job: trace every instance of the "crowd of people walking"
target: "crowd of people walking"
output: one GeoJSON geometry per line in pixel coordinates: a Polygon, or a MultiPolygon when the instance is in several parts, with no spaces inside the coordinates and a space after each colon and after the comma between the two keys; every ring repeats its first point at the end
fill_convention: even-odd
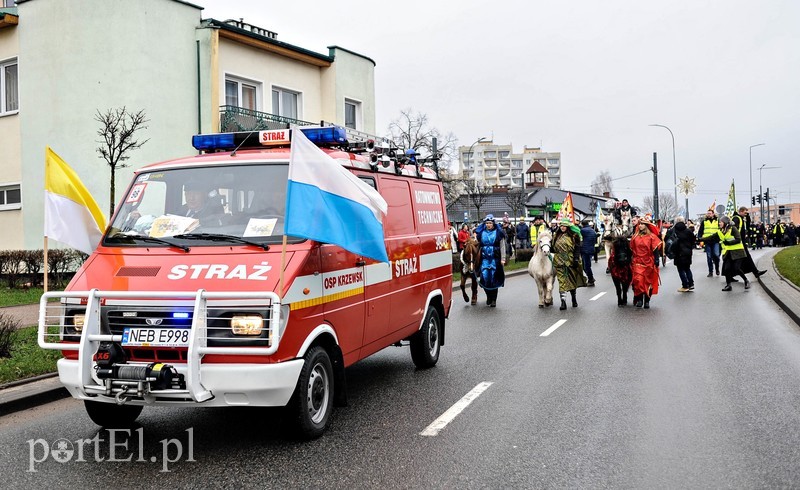
{"type": "Polygon", "coordinates": [[[649,215],[639,217],[625,199],[614,212],[613,227],[619,227],[625,212],[631,220],[630,230],[612,232],[602,223],[584,220],[579,228],[568,219],[552,220],[549,227],[539,215],[529,222],[522,218],[514,225],[507,215],[498,221],[491,213],[475,228],[463,223],[458,232],[452,231],[459,253],[470,240],[476,240],[479,253],[475,274],[479,285],[485,292],[488,306],[496,307],[499,289],[504,286],[506,261],[520,249],[535,249],[540,235],[545,229],[552,234],[550,257],[558,284],[561,310],[567,309],[567,292],[573,308],[578,306],[577,289],[596,284],[592,263],[597,261],[602,242],[616,240],[615,246],[608,248],[606,273],[610,274],[616,286],[619,306],[626,306],[628,286],[632,286],[634,307],[650,308],[651,297],[658,293],[660,282],[659,267],[665,266],[667,257],[672,260],[681,282],[678,292],[687,293],[696,290],[692,266],[694,254],[698,247],[704,251],[708,277],[721,276],[725,278],[724,292],[733,291],[733,283],[741,281],[745,290],[750,288],[750,281],[745,274],[753,274],[756,278],[767,271],[757,270],[749,251],[767,245],[784,246],[797,244],[797,232],[794,223],[785,225],[778,221],[770,230],[761,223],[751,224],[747,207],[741,207],[731,216],[718,217],[711,208],[698,224],[679,216],[661,228],[650,221],[649,215]]]}

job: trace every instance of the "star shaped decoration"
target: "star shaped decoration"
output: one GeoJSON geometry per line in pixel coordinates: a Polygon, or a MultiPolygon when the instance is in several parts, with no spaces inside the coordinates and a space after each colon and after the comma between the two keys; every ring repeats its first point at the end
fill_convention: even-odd
{"type": "Polygon", "coordinates": [[[697,184],[694,183],[695,178],[689,178],[687,175],[686,177],[680,178],[678,186],[677,186],[681,193],[688,197],[688,195],[693,194],[697,184]]]}

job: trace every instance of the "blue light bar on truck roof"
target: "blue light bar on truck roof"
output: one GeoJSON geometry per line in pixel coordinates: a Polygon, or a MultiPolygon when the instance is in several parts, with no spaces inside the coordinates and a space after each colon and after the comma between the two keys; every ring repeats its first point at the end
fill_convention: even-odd
{"type": "MultiPolygon", "coordinates": [[[[191,140],[194,148],[200,151],[231,150],[239,148],[254,148],[286,144],[286,139],[278,139],[270,137],[265,138],[264,136],[277,131],[253,131],[249,132],[222,133],[194,135],[191,140]]],[[[330,145],[339,145],[347,143],[346,133],[344,128],[336,126],[299,128],[310,141],[319,146],[330,145]]],[[[291,130],[283,129],[276,132],[288,132],[291,139],[291,130]]]]}

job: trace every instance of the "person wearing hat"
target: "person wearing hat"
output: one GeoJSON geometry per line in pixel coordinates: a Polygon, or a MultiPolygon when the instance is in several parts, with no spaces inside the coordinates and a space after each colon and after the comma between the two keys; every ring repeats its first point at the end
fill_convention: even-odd
{"type": "Polygon", "coordinates": [[[487,305],[495,308],[499,288],[504,286],[504,266],[506,259],[506,236],[502,229],[496,225],[493,214],[488,214],[483,223],[476,228],[475,233],[479,247],[479,258],[478,262],[480,266],[479,284],[485,291],[487,298],[487,305]]]}
{"type": "Polygon", "coordinates": [[[563,218],[558,223],[558,228],[554,235],[552,247],[553,255],[553,264],[558,280],[561,303],[560,310],[566,310],[565,292],[570,292],[573,308],[578,306],[576,295],[577,288],[587,286],[581,264],[581,232],[568,218],[563,218]]]}
{"type": "Polygon", "coordinates": [[[723,260],[722,269],[722,273],[726,280],[726,286],[721,290],[727,292],[732,290],[731,283],[734,282],[734,277],[738,276],[742,278],[744,282],[744,289],[750,289],[750,284],[742,270],[742,262],[747,256],[738,228],[732,225],[731,219],[727,216],[724,216],[719,219],[719,229],[715,236],[710,237],[706,240],[721,244],[723,260]]]}
{"type": "Polygon", "coordinates": [[[184,184],[184,198],[185,204],[182,208],[180,214],[187,217],[195,218],[203,222],[208,218],[216,216],[220,216],[224,214],[224,209],[219,199],[217,191],[213,189],[207,184],[197,180],[191,180],[184,184]]]}
{"type": "Polygon", "coordinates": [[[637,219],[635,223],[635,230],[630,242],[632,257],[631,265],[632,271],[632,283],[634,295],[634,306],[649,309],[650,298],[658,292],[659,278],[659,270],[653,259],[655,251],[661,247],[662,242],[654,225],[645,219],[637,219]]]}
{"type": "Polygon", "coordinates": [[[530,227],[530,241],[532,248],[536,247],[538,243],[538,239],[539,233],[543,230],[547,228],[541,216],[535,216],[532,224],[530,227]]]}

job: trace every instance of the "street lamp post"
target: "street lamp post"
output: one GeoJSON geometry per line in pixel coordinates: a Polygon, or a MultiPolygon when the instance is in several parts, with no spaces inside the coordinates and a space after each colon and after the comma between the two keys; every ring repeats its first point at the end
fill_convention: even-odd
{"type": "Polygon", "coordinates": [[[752,181],[752,148],[765,145],[765,143],[758,143],[760,144],[751,145],[749,148],[749,156],[750,154],[749,162],[750,188],[750,192],[751,202],[753,197],[752,186],[753,188],[752,181]]]}
{"type": "MultiPolygon", "coordinates": [[[[467,171],[469,171],[469,165],[470,161],[472,158],[472,150],[476,144],[477,144],[487,139],[484,137],[480,137],[480,138],[471,144],[468,151],[466,160],[467,171]]],[[[466,178],[466,174],[462,177],[466,178]]]]}
{"type": "Polygon", "coordinates": [[[664,125],[658,124],[651,124],[648,126],[660,127],[664,128],[668,130],[671,136],[672,140],[672,150],[673,162],[674,196],[675,203],[676,209],[679,205],[677,199],[678,188],[676,168],[675,151],[675,144],[674,135],[670,128],[664,125]]]}
{"type": "Polygon", "coordinates": [[[480,138],[470,145],[467,155],[467,160],[466,165],[469,171],[469,165],[470,161],[472,158],[472,150],[476,144],[480,143],[486,139],[485,137],[480,137],[480,138]]]}
{"type": "MultiPolygon", "coordinates": [[[[782,167],[776,166],[767,166],[766,164],[762,164],[759,168],[759,196],[762,196],[762,199],[760,205],[760,214],[761,222],[763,223],[765,222],[764,217],[764,205],[763,200],[762,180],[762,176],[761,171],[765,169],[776,169],[782,167]]],[[[767,220],[766,222],[769,226],[769,216],[767,216],[767,220]]]]}

